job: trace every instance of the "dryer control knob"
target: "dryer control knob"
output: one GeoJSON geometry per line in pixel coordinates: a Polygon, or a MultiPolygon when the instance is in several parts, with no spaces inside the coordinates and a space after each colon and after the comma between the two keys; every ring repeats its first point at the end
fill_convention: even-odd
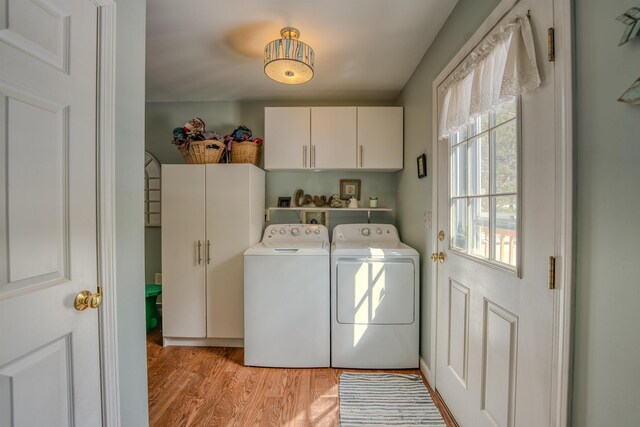
{"type": "Polygon", "coordinates": [[[370,229],[368,228],[363,228],[361,232],[362,235],[365,236],[369,236],[370,234],[370,229]]]}
{"type": "Polygon", "coordinates": [[[381,235],[382,233],[382,229],[380,228],[376,228],[376,231],[375,229],[376,234],[381,235]]]}
{"type": "Polygon", "coordinates": [[[320,234],[320,229],[318,228],[317,227],[314,231],[315,234],[318,235],[320,234]]]}
{"type": "Polygon", "coordinates": [[[299,229],[297,228],[292,228],[291,231],[291,235],[294,236],[298,236],[299,234],[299,229]]]}
{"type": "Polygon", "coordinates": [[[278,231],[274,228],[272,228],[270,233],[272,234],[270,235],[275,235],[277,232],[278,231]]]}
{"type": "Polygon", "coordinates": [[[286,234],[286,230],[283,228],[281,228],[279,232],[282,236],[283,235],[286,234]]]}
{"type": "Polygon", "coordinates": [[[311,235],[311,230],[308,228],[305,229],[305,234],[309,235],[310,233],[311,235]]]}

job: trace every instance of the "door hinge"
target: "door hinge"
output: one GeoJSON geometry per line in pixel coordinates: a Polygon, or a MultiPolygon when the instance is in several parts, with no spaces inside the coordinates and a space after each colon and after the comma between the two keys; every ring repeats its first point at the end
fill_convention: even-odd
{"type": "Polygon", "coordinates": [[[548,35],[547,39],[548,47],[548,61],[550,62],[554,62],[555,60],[555,29],[552,27],[548,29],[548,35]]]}
{"type": "Polygon", "coordinates": [[[556,257],[550,255],[549,260],[548,282],[548,287],[551,291],[555,289],[555,269],[556,257]]]}

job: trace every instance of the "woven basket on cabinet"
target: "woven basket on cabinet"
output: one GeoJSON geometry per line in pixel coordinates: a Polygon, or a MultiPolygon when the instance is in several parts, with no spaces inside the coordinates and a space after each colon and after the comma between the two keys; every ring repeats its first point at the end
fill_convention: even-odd
{"type": "Polygon", "coordinates": [[[191,141],[188,143],[178,146],[178,148],[187,164],[201,164],[218,163],[222,157],[225,149],[225,145],[223,142],[216,140],[205,140],[201,141],[191,141]]]}
{"type": "Polygon", "coordinates": [[[249,163],[253,164],[257,166],[259,162],[260,156],[260,146],[257,142],[249,141],[244,141],[240,142],[233,142],[231,150],[231,163],[249,163]]]}

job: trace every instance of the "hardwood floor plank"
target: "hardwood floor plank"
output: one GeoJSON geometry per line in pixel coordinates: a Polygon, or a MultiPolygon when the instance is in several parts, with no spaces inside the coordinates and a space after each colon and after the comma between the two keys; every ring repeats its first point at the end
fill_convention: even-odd
{"type": "MultiPolygon", "coordinates": [[[[157,329],[147,336],[149,400],[149,418],[151,427],[216,426],[229,426],[248,427],[252,426],[287,427],[309,426],[330,427],[339,425],[339,377],[342,372],[381,372],[373,370],[351,370],[327,368],[313,369],[290,369],[247,367],[243,365],[243,348],[183,347],[162,347],[161,331],[157,329]]],[[[455,422],[446,411],[438,394],[429,389],[448,426],[456,426],[455,422]]],[[[395,370],[390,372],[421,375],[420,370],[395,370]]]]}

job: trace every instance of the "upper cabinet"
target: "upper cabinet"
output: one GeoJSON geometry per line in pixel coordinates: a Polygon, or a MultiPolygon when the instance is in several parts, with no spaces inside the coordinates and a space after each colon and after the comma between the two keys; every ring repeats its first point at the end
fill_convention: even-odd
{"type": "Polygon", "coordinates": [[[402,170],[403,166],[403,107],[358,107],[357,116],[357,128],[358,142],[357,153],[358,159],[357,168],[370,169],[402,170]]]}
{"type": "Polygon", "coordinates": [[[279,107],[277,108],[265,108],[265,140],[264,157],[265,169],[269,170],[288,169],[304,169],[310,167],[310,149],[311,107],[279,107]]]}
{"type": "Polygon", "coordinates": [[[316,169],[353,169],[356,165],[356,160],[357,118],[357,107],[311,107],[311,168],[316,169]]]}
{"type": "Polygon", "coordinates": [[[265,170],[358,170],[356,169],[387,171],[401,170],[403,166],[403,107],[266,107],[265,112],[265,170]]]}

